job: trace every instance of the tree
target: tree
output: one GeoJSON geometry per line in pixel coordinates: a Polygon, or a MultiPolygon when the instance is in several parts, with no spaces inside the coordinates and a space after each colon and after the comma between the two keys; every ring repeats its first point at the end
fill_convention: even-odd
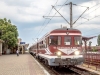
{"type": "Polygon", "coordinates": [[[93,42],[89,41],[89,45],[91,48],[91,43],[93,42]]]}
{"type": "Polygon", "coordinates": [[[4,19],[0,19],[0,29],[2,32],[2,36],[1,34],[0,39],[1,39],[5,42],[3,43],[4,45],[4,50],[7,50],[9,46],[10,47],[15,47],[17,44],[18,38],[17,40],[18,34],[17,27],[16,26],[11,24],[11,21],[6,19],[5,17],[4,19]]]}
{"type": "Polygon", "coordinates": [[[94,46],[93,48],[93,52],[96,52],[97,50],[94,46]]]}
{"type": "Polygon", "coordinates": [[[97,40],[98,45],[100,45],[100,35],[99,33],[97,40]]]}

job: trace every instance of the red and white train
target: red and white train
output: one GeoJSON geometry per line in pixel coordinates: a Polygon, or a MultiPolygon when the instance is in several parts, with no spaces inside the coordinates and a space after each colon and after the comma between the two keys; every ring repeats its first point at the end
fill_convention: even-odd
{"type": "Polygon", "coordinates": [[[38,41],[38,42],[31,46],[30,49],[30,53],[34,55],[35,55],[35,57],[39,59],[45,63],[46,65],[53,66],[67,66],[74,65],[78,65],[84,62],[82,47],[82,36],[81,31],[77,30],[78,29],[66,28],[60,28],[53,30],[47,34],[39,40],[38,41]]]}

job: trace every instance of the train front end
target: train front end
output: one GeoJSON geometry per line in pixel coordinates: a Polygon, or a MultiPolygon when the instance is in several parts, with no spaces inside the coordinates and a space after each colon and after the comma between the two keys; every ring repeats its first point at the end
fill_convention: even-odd
{"type": "Polygon", "coordinates": [[[78,65],[83,63],[84,61],[82,47],[82,39],[81,32],[78,30],[74,29],[62,28],[64,29],[59,29],[51,32],[49,38],[49,43],[48,50],[49,50],[51,54],[48,56],[49,60],[48,61],[49,65],[54,66],[65,66],[78,65]]]}

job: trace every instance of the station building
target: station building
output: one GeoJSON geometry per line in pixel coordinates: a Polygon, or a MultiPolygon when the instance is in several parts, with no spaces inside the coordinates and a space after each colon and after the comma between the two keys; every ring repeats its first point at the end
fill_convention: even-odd
{"type": "Polygon", "coordinates": [[[22,55],[23,54],[24,54],[27,49],[27,48],[29,45],[30,44],[26,44],[24,41],[23,43],[21,38],[19,38],[18,41],[18,49],[22,55]]]}
{"type": "Polygon", "coordinates": [[[16,44],[18,44],[15,48],[11,49],[8,48],[5,52],[5,50],[3,50],[3,43],[4,41],[0,39],[0,57],[1,55],[12,54],[16,54],[16,52],[17,48],[20,52],[20,54],[24,54],[25,52],[26,50],[27,52],[27,46],[28,48],[29,44],[26,44],[24,41],[23,43],[21,38],[18,38],[18,43],[16,44]]]}

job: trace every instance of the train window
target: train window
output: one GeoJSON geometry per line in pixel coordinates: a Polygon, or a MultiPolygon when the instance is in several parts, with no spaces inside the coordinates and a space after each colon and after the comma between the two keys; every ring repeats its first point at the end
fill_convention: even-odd
{"type": "Polygon", "coordinates": [[[61,37],[59,36],[50,36],[49,43],[52,45],[61,45],[61,37]]]}
{"type": "Polygon", "coordinates": [[[74,41],[75,45],[81,45],[82,42],[81,37],[77,37],[79,36],[75,37],[74,36],[74,41]]]}
{"type": "Polygon", "coordinates": [[[64,39],[64,44],[67,45],[71,45],[71,37],[67,36],[65,36],[64,39]]]}

